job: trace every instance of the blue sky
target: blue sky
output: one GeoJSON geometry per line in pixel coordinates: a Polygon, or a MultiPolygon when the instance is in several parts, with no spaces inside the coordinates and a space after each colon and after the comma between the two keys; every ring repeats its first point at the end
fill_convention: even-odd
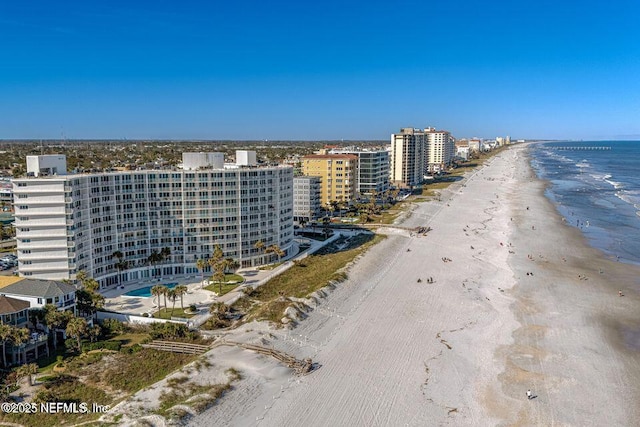
{"type": "Polygon", "coordinates": [[[515,138],[640,139],[640,3],[636,0],[582,1],[336,1],[171,1],[1,1],[0,6],[0,139],[22,138],[233,139],[305,140],[322,139],[386,139],[401,127],[434,127],[450,130],[457,137],[510,135],[515,138]]]}

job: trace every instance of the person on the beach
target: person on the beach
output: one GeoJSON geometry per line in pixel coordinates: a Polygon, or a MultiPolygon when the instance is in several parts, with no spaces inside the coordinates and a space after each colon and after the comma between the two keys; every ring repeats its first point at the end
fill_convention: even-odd
{"type": "Polygon", "coordinates": [[[528,399],[530,400],[532,397],[532,393],[530,389],[528,390],[527,390],[526,394],[528,399]]]}
{"type": "Polygon", "coordinates": [[[620,289],[619,291],[619,296],[622,297],[623,295],[622,291],[620,289]]]}

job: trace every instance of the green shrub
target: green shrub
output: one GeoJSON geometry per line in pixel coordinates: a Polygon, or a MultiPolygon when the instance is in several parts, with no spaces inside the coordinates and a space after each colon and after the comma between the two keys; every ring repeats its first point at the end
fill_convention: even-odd
{"type": "Polygon", "coordinates": [[[85,352],[94,350],[103,349],[115,351],[120,351],[121,347],[121,342],[117,341],[101,341],[103,342],[87,343],[83,344],[82,351],[85,352]]]}
{"type": "Polygon", "coordinates": [[[124,323],[114,319],[105,319],[102,323],[103,329],[106,335],[116,335],[124,333],[126,329],[124,323]]]}
{"type": "Polygon", "coordinates": [[[185,338],[189,336],[189,331],[186,325],[178,323],[168,322],[164,323],[152,323],[151,328],[150,334],[152,339],[166,339],[185,338]]]}

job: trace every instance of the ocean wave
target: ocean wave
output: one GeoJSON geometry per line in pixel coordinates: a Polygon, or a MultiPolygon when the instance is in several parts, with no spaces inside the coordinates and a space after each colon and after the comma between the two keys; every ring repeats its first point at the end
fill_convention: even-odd
{"type": "Polygon", "coordinates": [[[624,184],[619,182],[610,180],[611,176],[609,174],[608,179],[606,176],[603,180],[613,186],[616,190],[622,188],[624,184]]]}
{"type": "Polygon", "coordinates": [[[636,191],[628,191],[622,190],[615,193],[616,197],[628,204],[633,205],[635,209],[640,209],[640,192],[636,191]]]}
{"type": "Polygon", "coordinates": [[[583,159],[583,160],[575,164],[578,168],[590,168],[591,166],[591,165],[588,161],[583,159]]]}

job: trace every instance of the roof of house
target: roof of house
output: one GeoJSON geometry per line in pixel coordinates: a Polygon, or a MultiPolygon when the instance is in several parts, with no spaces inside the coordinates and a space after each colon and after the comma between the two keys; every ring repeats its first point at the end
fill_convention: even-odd
{"type": "Polygon", "coordinates": [[[0,288],[0,294],[8,294],[44,298],[52,298],[58,296],[63,296],[76,291],[75,287],[60,281],[33,279],[24,279],[0,288]]]}
{"type": "Polygon", "coordinates": [[[10,314],[13,313],[17,313],[26,309],[30,308],[30,302],[22,300],[9,297],[2,295],[0,298],[0,315],[10,314]]]}

